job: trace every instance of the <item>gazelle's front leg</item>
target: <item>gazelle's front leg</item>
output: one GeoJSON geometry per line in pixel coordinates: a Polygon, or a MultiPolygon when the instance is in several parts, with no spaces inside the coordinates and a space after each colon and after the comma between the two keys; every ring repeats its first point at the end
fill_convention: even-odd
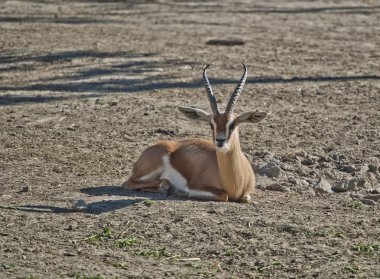
{"type": "Polygon", "coordinates": [[[238,202],[241,203],[250,203],[251,201],[251,195],[248,193],[247,193],[243,195],[239,198],[238,202]]]}

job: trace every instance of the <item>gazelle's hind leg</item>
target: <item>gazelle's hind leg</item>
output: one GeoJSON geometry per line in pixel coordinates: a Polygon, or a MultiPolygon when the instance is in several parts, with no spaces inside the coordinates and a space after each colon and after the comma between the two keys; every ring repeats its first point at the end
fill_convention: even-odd
{"type": "Polygon", "coordinates": [[[150,147],[144,150],[134,165],[132,171],[132,175],[127,181],[122,184],[122,188],[123,187],[130,190],[159,190],[160,185],[161,181],[160,177],[164,169],[163,162],[163,157],[168,155],[172,150],[175,143],[168,141],[164,141],[150,147]]]}

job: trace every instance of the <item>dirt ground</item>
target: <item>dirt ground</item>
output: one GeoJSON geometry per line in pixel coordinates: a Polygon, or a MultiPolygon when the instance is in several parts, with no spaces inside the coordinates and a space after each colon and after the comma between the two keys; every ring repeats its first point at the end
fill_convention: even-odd
{"type": "Polygon", "coordinates": [[[0,1],[0,278],[280,278],[380,278],[380,1],[375,1],[196,1],[0,1]],[[139,153],[146,147],[161,139],[210,138],[209,125],[188,121],[175,108],[180,105],[191,105],[210,110],[201,79],[203,67],[212,63],[209,75],[222,107],[242,73],[242,61],[249,67],[249,78],[235,110],[239,113],[257,109],[269,111],[269,117],[255,126],[244,127],[240,132],[243,151],[247,154],[257,174],[258,191],[251,204],[205,202],[162,198],[160,194],[124,191],[121,187],[139,153]],[[84,212],[76,212],[73,207],[80,199],[86,203],[84,212]]]}

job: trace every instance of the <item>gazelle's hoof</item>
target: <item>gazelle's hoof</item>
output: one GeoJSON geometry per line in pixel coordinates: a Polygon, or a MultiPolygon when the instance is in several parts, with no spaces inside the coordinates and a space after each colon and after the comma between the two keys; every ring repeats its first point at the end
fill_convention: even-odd
{"type": "Polygon", "coordinates": [[[242,196],[241,196],[238,202],[243,203],[250,203],[251,201],[251,196],[250,194],[246,194],[242,196]]]}
{"type": "Polygon", "coordinates": [[[162,195],[162,196],[166,198],[174,193],[174,188],[170,183],[169,181],[164,179],[165,180],[161,180],[159,188],[162,195]]]}

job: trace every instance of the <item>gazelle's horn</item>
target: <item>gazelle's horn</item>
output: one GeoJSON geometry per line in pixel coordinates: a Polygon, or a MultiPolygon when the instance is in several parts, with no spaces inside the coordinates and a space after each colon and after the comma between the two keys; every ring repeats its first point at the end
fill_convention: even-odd
{"type": "Polygon", "coordinates": [[[227,105],[225,113],[228,114],[233,113],[236,103],[241,93],[243,87],[246,81],[247,77],[247,67],[244,65],[246,64],[242,64],[244,67],[244,72],[235,90],[232,94],[227,105]]]}
{"type": "Polygon", "coordinates": [[[214,115],[216,115],[220,114],[216,98],[213,92],[211,85],[207,76],[207,70],[210,65],[207,65],[204,69],[203,74],[203,78],[207,92],[208,97],[210,102],[211,108],[213,112],[214,115]]]}

